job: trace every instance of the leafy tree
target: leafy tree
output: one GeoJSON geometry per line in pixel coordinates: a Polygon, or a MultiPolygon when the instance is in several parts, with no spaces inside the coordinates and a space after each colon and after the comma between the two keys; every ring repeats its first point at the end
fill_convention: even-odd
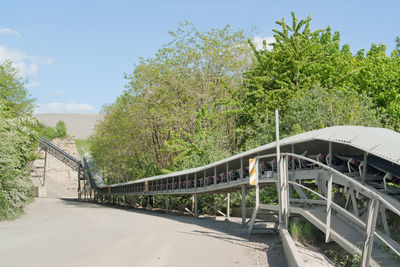
{"type": "Polygon", "coordinates": [[[37,145],[36,121],[31,114],[33,110],[33,100],[29,97],[24,85],[23,81],[19,74],[18,69],[14,68],[12,62],[6,62],[0,65],[0,165],[0,218],[13,218],[20,214],[27,201],[32,198],[32,184],[29,178],[30,170],[30,163],[34,158],[33,150],[37,145]]]}
{"type": "MultiPolygon", "coordinates": [[[[284,18],[276,23],[279,29],[274,29],[276,42],[272,44],[272,51],[265,48],[258,51],[249,39],[255,58],[250,69],[244,73],[243,86],[233,92],[231,98],[225,102],[230,111],[230,115],[236,122],[236,130],[240,151],[274,141],[274,109],[279,108],[281,118],[291,119],[296,113],[296,108],[305,111],[297,102],[304,103],[304,96],[309,96],[307,91],[314,89],[313,93],[317,92],[324,96],[333,98],[341,95],[353,99],[360,98],[355,103],[373,102],[367,106],[373,110],[369,115],[376,114],[383,126],[398,129],[400,117],[399,110],[400,83],[399,58],[394,56],[397,52],[390,57],[386,56],[384,46],[373,45],[365,57],[360,50],[355,56],[351,53],[349,45],[340,46],[340,34],[332,31],[330,27],[314,31],[310,30],[311,16],[299,21],[292,11],[292,21],[289,25],[284,18]]],[[[355,120],[349,120],[347,116],[352,112],[342,116],[343,110],[337,107],[332,111],[335,115],[325,117],[320,113],[311,114],[307,112],[309,120],[314,121],[311,128],[351,123],[366,125],[370,124],[366,118],[359,117],[355,120]],[[328,124],[326,118],[335,120],[328,124]]],[[[302,124],[299,130],[289,126],[283,130],[282,135],[290,135],[295,131],[311,129],[302,124]]],[[[324,104],[324,100],[318,97],[318,105],[324,104]]],[[[363,114],[368,111],[363,108],[358,110],[363,114]]]]}
{"type": "MultiPolygon", "coordinates": [[[[244,34],[240,31],[234,32],[230,26],[205,32],[198,31],[192,24],[185,22],[176,31],[170,32],[172,41],[160,48],[153,58],[142,59],[131,74],[125,75],[128,81],[127,90],[118,98],[116,102],[104,108],[105,118],[96,128],[96,132],[92,139],[92,151],[97,163],[103,168],[105,173],[112,173],[115,180],[119,181],[132,177],[139,178],[147,175],[167,172],[169,168],[177,168],[177,161],[173,162],[175,157],[187,149],[186,145],[176,146],[179,142],[183,141],[187,144],[200,141],[199,136],[201,129],[196,134],[196,122],[199,112],[206,106],[213,107],[213,113],[221,113],[225,107],[214,105],[219,99],[226,98],[228,94],[227,87],[236,90],[242,81],[242,74],[249,64],[250,52],[244,34]],[[175,149],[169,149],[171,144],[175,144],[175,149]]],[[[235,143],[230,141],[235,139],[235,128],[232,120],[224,120],[215,130],[226,136],[229,141],[224,143],[229,145],[225,148],[230,154],[235,148],[235,143]]]]}
{"type": "Polygon", "coordinates": [[[67,135],[67,129],[64,121],[58,121],[55,127],[47,126],[43,124],[38,122],[36,130],[38,131],[39,136],[50,141],[56,138],[65,138],[67,135]]]}
{"type": "Polygon", "coordinates": [[[62,138],[66,137],[67,133],[67,129],[65,123],[66,122],[59,120],[61,121],[58,121],[55,128],[57,135],[57,137],[62,138]]]}
{"type": "Polygon", "coordinates": [[[8,109],[15,115],[32,114],[33,110],[33,100],[28,95],[27,91],[24,87],[24,83],[22,79],[19,74],[19,70],[13,66],[12,62],[7,61],[0,65],[0,97],[3,101],[4,108],[8,109]]]}
{"type": "Polygon", "coordinates": [[[400,58],[398,55],[398,50],[393,51],[390,56],[386,56],[386,46],[382,44],[380,45],[373,44],[365,56],[360,52],[357,57],[360,66],[360,70],[354,78],[355,88],[359,93],[366,95],[372,99],[374,105],[382,116],[383,125],[388,128],[392,128],[398,131],[400,130],[400,58]]]}
{"type": "Polygon", "coordinates": [[[371,99],[354,91],[346,91],[335,89],[328,90],[319,86],[316,86],[311,89],[303,92],[299,92],[297,97],[295,97],[288,102],[289,109],[286,113],[281,122],[281,126],[286,134],[291,135],[304,132],[337,125],[359,125],[376,127],[381,126],[379,116],[373,106],[371,99]]]}

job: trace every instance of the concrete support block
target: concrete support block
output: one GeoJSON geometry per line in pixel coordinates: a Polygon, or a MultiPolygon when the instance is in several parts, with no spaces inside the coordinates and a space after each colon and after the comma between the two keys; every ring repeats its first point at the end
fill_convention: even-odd
{"type": "Polygon", "coordinates": [[[47,188],[48,187],[44,186],[38,185],[40,186],[35,186],[35,197],[43,198],[47,197],[47,188]]]}

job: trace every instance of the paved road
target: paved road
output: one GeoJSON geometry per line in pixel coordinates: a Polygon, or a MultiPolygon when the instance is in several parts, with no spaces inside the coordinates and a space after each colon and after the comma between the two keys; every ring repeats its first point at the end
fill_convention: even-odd
{"type": "Polygon", "coordinates": [[[14,221],[0,222],[0,266],[7,266],[159,266],[278,266],[282,267],[287,265],[278,237],[272,234],[248,236],[246,228],[237,223],[224,221],[212,218],[195,218],[187,216],[169,215],[137,210],[118,209],[94,204],[78,202],[72,199],[43,198],[36,200],[26,208],[26,214],[14,221]]]}

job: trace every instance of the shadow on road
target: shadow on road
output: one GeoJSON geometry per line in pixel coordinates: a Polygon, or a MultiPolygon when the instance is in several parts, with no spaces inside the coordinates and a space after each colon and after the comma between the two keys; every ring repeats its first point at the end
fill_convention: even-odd
{"type": "Polygon", "coordinates": [[[248,229],[247,225],[242,225],[239,218],[233,218],[230,220],[224,220],[219,217],[203,216],[197,217],[177,211],[173,211],[167,214],[161,209],[150,210],[100,203],[92,203],[79,200],[75,198],[61,198],[65,204],[78,207],[103,208],[112,208],[127,212],[158,217],[165,219],[176,221],[181,223],[198,225],[211,231],[198,230],[194,230],[190,232],[178,231],[176,232],[180,234],[204,236],[214,238],[237,245],[261,251],[265,251],[268,265],[279,263],[282,267],[287,266],[287,264],[283,251],[280,238],[276,232],[267,229],[264,231],[257,231],[255,234],[249,235],[247,231],[248,229]]]}

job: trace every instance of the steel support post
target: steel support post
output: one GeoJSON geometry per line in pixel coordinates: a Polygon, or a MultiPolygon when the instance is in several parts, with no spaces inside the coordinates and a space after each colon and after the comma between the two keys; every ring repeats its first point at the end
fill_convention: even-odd
{"type": "Polygon", "coordinates": [[[227,161],[226,166],[226,174],[227,184],[229,184],[229,164],[227,161]]]}
{"type": "Polygon", "coordinates": [[[230,218],[230,193],[227,193],[227,209],[226,216],[229,220],[230,218]]]}
{"type": "MultiPolygon", "coordinates": [[[[259,178],[258,180],[259,171],[258,173],[259,159],[257,158],[255,158],[255,165],[256,183],[256,193],[255,191],[256,197],[256,201],[254,210],[249,224],[248,232],[250,235],[254,226],[255,221],[260,208],[259,203],[259,178]]],[[[250,165],[249,167],[249,171],[251,174],[250,165]]],[[[250,180],[252,180],[251,179],[249,176],[250,180]]],[[[250,176],[250,174],[248,175],[250,176]]]]}
{"type": "Polygon", "coordinates": [[[194,201],[194,214],[197,218],[198,214],[198,195],[196,194],[193,195],[194,201]]]}
{"type": "MultiPolygon", "coordinates": [[[[296,182],[295,173],[295,159],[293,156],[291,159],[291,175],[292,173],[291,180],[295,182],[296,182]]],[[[293,143],[291,146],[291,153],[294,154],[295,154],[295,150],[294,145],[293,143]]],[[[290,188],[290,184],[289,186],[289,201],[292,197],[292,190],[290,188]]]]}
{"type": "Polygon", "coordinates": [[[81,198],[81,172],[79,168],[78,170],[78,200],[82,199],[81,198]]]}
{"type": "Polygon", "coordinates": [[[279,205],[279,223],[283,223],[283,206],[284,208],[282,193],[282,185],[283,181],[282,176],[282,172],[280,152],[279,128],[279,118],[278,111],[276,108],[275,112],[275,116],[276,136],[276,149],[277,169],[277,175],[278,179],[277,184],[278,199],[279,205]]]}
{"type": "Polygon", "coordinates": [[[289,202],[288,197],[289,199],[288,188],[288,157],[281,157],[279,166],[281,170],[280,171],[280,188],[281,192],[280,196],[281,196],[280,202],[281,216],[281,223],[286,224],[284,225],[288,226],[289,212],[289,202]]]}
{"type": "Polygon", "coordinates": [[[368,216],[366,224],[365,237],[364,241],[362,254],[361,259],[361,266],[364,267],[368,267],[371,255],[373,245],[374,235],[377,217],[379,209],[379,200],[375,198],[373,198],[370,202],[368,209],[368,216]]]}
{"type": "Polygon", "coordinates": [[[380,209],[382,222],[384,229],[386,235],[389,236],[390,236],[390,233],[388,224],[386,214],[386,209],[384,205],[380,205],[380,209]]]}
{"type": "Polygon", "coordinates": [[[218,184],[217,183],[217,171],[215,166],[214,168],[214,185],[218,184]]]}
{"type": "Polygon", "coordinates": [[[45,150],[45,154],[44,167],[43,182],[43,186],[45,185],[46,173],[47,159],[47,150],[45,150]]]}
{"type": "Polygon", "coordinates": [[[240,172],[239,173],[241,181],[242,180],[244,179],[243,170],[243,158],[240,158],[240,172]]]}
{"type": "Polygon", "coordinates": [[[367,169],[367,165],[368,153],[366,152],[364,152],[363,163],[362,161],[363,166],[362,175],[361,173],[362,177],[362,184],[365,184],[367,169]]]}
{"type": "Polygon", "coordinates": [[[194,204],[195,200],[194,197],[195,199],[194,195],[195,197],[194,193],[191,198],[192,202],[191,211],[192,215],[194,214],[195,202],[194,204]]]}
{"type": "Polygon", "coordinates": [[[168,214],[169,206],[169,197],[170,196],[166,195],[166,204],[165,202],[166,206],[166,214],[168,214]]]}
{"type": "Polygon", "coordinates": [[[243,226],[246,222],[246,185],[242,185],[241,188],[242,202],[241,207],[242,223],[243,226]]]}
{"type": "Polygon", "coordinates": [[[326,234],[325,238],[325,242],[328,243],[329,239],[330,241],[331,223],[331,214],[332,206],[331,208],[332,202],[332,182],[333,176],[331,173],[329,180],[328,179],[327,192],[327,199],[326,218],[326,229],[325,234],[326,234]]]}
{"type": "Polygon", "coordinates": [[[329,155],[328,166],[331,167],[332,165],[333,155],[332,142],[329,142],[329,155]]]}

